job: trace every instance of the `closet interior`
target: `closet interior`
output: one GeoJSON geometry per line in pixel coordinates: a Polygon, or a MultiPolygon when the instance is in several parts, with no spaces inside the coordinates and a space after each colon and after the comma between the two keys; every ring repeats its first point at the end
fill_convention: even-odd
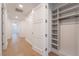
{"type": "Polygon", "coordinates": [[[51,38],[52,39],[48,42],[52,43],[50,44],[51,48],[51,52],[52,51],[57,54],[60,55],[79,55],[78,50],[79,46],[78,48],[78,34],[79,36],[78,32],[78,28],[79,22],[78,24],[79,20],[78,22],[79,18],[79,4],[77,3],[57,3],[59,4],[55,3],[51,3],[51,5],[49,2],[48,6],[49,4],[49,10],[52,12],[48,14],[51,14],[50,18],[51,16],[50,22],[51,20],[51,29],[50,27],[51,33],[50,32],[51,38]]]}

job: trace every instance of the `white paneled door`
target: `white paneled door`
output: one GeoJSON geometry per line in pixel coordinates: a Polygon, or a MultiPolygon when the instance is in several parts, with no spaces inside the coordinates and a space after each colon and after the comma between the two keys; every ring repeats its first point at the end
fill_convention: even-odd
{"type": "Polygon", "coordinates": [[[33,39],[33,48],[38,51],[41,55],[46,55],[49,54],[45,51],[47,51],[47,47],[46,43],[47,45],[47,40],[45,36],[47,34],[46,31],[45,17],[45,5],[44,4],[40,4],[40,5],[36,7],[33,11],[33,33],[32,31],[33,39]]]}

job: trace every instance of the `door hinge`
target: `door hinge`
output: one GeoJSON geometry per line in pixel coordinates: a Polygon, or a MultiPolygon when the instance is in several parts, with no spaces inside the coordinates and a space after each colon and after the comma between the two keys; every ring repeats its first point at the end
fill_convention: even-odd
{"type": "Polygon", "coordinates": [[[45,23],[47,23],[47,19],[46,18],[45,23]]]}
{"type": "Polygon", "coordinates": [[[47,51],[47,48],[45,48],[45,51],[47,51]]]}
{"type": "Polygon", "coordinates": [[[47,34],[45,34],[45,37],[47,37],[47,34]]]}
{"type": "Polygon", "coordinates": [[[2,43],[2,47],[4,44],[5,43],[2,43]]]}
{"type": "Polygon", "coordinates": [[[3,35],[4,35],[3,31],[2,34],[3,35]]]}
{"type": "Polygon", "coordinates": [[[45,8],[47,8],[47,5],[45,5],[45,8]]]}

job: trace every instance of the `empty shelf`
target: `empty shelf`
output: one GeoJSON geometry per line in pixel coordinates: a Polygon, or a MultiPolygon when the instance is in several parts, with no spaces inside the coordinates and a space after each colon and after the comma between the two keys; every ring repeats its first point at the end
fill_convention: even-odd
{"type": "Polygon", "coordinates": [[[57,49],[58,49],[58,46],[57,46],[53,44],[51,44],[52,46],[52,48],[57,49]]]}
{"type": "Polygon", "coordinates": [[[56,40],[52,40],[52,44],[53,43],[57,45],[58,43],[58,41],[56,40]]]}
{"type": "Polygon", "coordinates": [[[79,13],[75,13],[71,14],[59,17],[59,19],[67,18],[77,16],[79,16],[79,13]]]}
{"type": "Polygon", "coordinates": [[[76,6],[75,6],[71,8],[66,9],[58,13],[61,14],[67,12],[71,11],[70,12],[73,10],[78,9],[79,7],[79,5],[78,5],[76,6]]]}
{"type": "Polygon", "coordinates": [[[53,11],[57,10],[57,9],[65,6],[69,3],[65,3],[61,5],[52,10],[53,11]]]}

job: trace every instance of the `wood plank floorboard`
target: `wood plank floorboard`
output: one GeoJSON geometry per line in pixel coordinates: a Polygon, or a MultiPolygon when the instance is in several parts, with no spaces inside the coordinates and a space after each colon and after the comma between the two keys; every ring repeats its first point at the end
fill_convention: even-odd
{"type": "Polygon", "coordinates": [[[52,52],[49,52],[48,55],[51,56],[58,56],[58,55],[52,52]]]}
{"type": "Polygon", "coordinates": [[[21,38],[17,39],[15,44],[13,44],[12,39],[8,39],[8,45],[7,49],[3,50],[3,56],[40,56],[40,54],[33,50],[32,51],[32,47],[24,38],[21,38]]]}

